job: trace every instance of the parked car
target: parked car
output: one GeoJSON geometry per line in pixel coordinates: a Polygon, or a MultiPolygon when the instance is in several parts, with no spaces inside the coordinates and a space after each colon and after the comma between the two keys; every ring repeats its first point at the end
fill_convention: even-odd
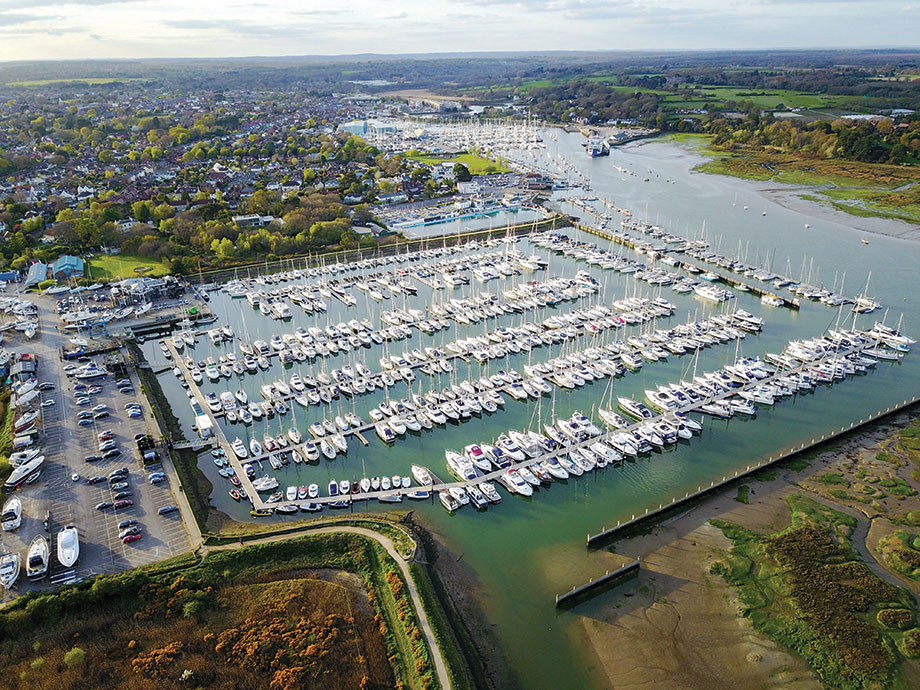
{"type": "Polygon", "coordinates": [[[90,410],[82,410],[77,415],[78,419],[91,419],[93,414],[90,410]]]}
{"type": "Polygon", "coordinates": [[[131,526],[119,532],[119,539],[123,539],[129,535],[140,534],[140,530],[135,526],[131,526]]]}
{"type": "Polygon", "coordinates": [[[141,539],[143,536],[139,533],[133,534],[127,536],[122,539],[123,544],[127,544],[135,542],[141,539]]]}
{"type": "Polygon", "coordinates": [[[93,419],[96,420],[107,418],[111,415],[110,414],[107,410],[102,410],[104,411],[97,412],[93,415],[93,419]]]}
{"type": "Polygon", "coordinates": [[[111,440],[106,440],[100,443],[98,448],[99,452],[103,452],[111,449],[116,447],[115,441],[110,439],[111,440]]]}
{"type": "Polygon", "coordinates": [[[89,463],[93,462],[97,462],[102,460],[102,456],[97,454],[92,454],[94,455],[89,455],[84,457],[84,461],[89,463]]]}
{"type": "Polygon", "coordinates": [[[94,420],[91,418],[82,418],[78,420],[78,425],[83,426],[90,426],[94,424],[94,420]]]}
{"type": "Polygon", "coordinates": [[[91,409],[95,413],[101,412],[107,410],[107,405],[105,404],[98,404],[91,409]]]}
{"type": "Polygon", "coordinates": [[[38,387],[40,391],[53,390],[54,390],[55,387],[53,383],[49,382],[41,382],[38,387]]]}
{"type": "Polygon", "coordinates": [[[92,485],[102,483],[107,481],[107,478],[104,476],[95,476],[87,479],[87,483],[92,485]]]}
{"type": "Polygon", "coordinates": [[[130,498],[134,494],[129,490],[123,490],[115,494],[114,499],[119,500],[130,498]]]}
{"type": "Polygon", "coordinates": [[[118,448],[113,448],[103,453],[103,458],[108,459],[116,457],[121,454],[121,450],[118,448]]]}
{"type": "Polygon", "coordinates": [[[157,510],[160,515],[165,515],[179,511],[178,506],[174,505],[163,506],[157,510]]]}
{"type": "Polygon", "coordinates": [[[148,475],[148,480],[152,482],[156,480],[162,480],[166,478],[165,472],[155,472],[148,475]]]}
{"type": "Polygon", "coordinates": [[[99,503],[95,506],[96,510],[106,510],[114,506],[114,502],[107,500],[99,503]]]}
{"type": "Polygon", "coordinates": [[[134,526],[138,524],[137,520],[133,518],[130,518],[120,521],[117,528],[121,529],[125,529],[134,526]]]}
{"type": "Polygon", "coordinates": [[[109,474],[110,479],[117,476],[126,476],[130,473],[128,467],[123,467],[113,470],[109,474]]]}
{"type": "Polygon", "coordinates": [[[116,510],[125,508],[133,506],[133,501],[129,499],[122,499],[115,502],[114,507],[116,510]]]}
{"type": "Polygon", "coordinates": [[[40,405],[43,408],[49,407],[55,405],[55,401],[56,400],[48,398],[50,399],[43,399],[40,405]]]}
{"type": "Polygon", "coordinates": [[[75,399],[74,403],[78,406],[84,406],[89,405],[91,401],[88,397],[80,397],[76,399],[75,399]]]}
{"type": "Polygon", "coordinates": [[[110,489],[114,491],[118,491],[126,489],[130,486],[126,481],[117,481],[110,484],[110,489]]]}

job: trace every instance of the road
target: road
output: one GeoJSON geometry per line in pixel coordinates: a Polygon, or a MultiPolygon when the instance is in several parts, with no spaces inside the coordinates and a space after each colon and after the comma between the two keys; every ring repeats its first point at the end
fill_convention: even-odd
{"type": "MultiPolygon", "coordinates": [[[[410,597],[418,615],[419,625],[429,647],[441,687],[446,690],[451,688],[450,678],[440,649],[435,638],[429,621],[407,562],[399,554],[392,541],[386,536],[365,528],[345,526],[335,526],[326,528],[306,530],[298,533],[278,535],[247,541],[245,545],[275,542],[294,538],[298,536],[335,533],[348,533],[360,535],[375,540],[380,543],[399,567],[405,580],[410,597]]],[[[243,548],[238,542],[219,546],[203,546],[201,551],[203,555],[213,550],[229,550],[243,548]]]]}

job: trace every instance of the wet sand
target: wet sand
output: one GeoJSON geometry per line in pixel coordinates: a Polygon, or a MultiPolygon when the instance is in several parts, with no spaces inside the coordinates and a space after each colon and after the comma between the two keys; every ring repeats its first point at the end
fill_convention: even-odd
{"type": "MultiPolygon", "coordinates": [[[[799,472],[778,468],[776,478],[768,481],[748,480],[750,505],[736,501],[737,485],[731,486],[657,526],[649,533],[619,540],[611,547],[622,560],[641,559],[640,575],[571,609],[579,618],[578,637],[599,686],[622,688],[776,688],[783,686],[818,689],[821,685],[804,660],[754,630],[749,621],[741,615],[736,591],[708,569],[732,543],[706,521],[716,516],[759,531],[775,531],[789,525],[790,512],[784,498],[798,492],[860,519],[852,541],[863,559],[881,578],[920,593],[920,586],[889,570],[876,556],[872,547],[893,528],[881,511],[861,511],[850,503],[837,501],[816,487],[833,488],[815,480],[813,476],[846,469],[852,473],[871,466],[877,453],[890,445],[899,425],[911,417],[905,412],[836,442],[809,459],[811,465],[799,472]]],[[[904,499],[890,498],[889,514],[920,508],[920,496],[904,499]]],[[[920,489],[910,478],[910,467],[905,465],[895,472],[920,489]]],[[[905,676],[916,677],[915,664],[905,665],[905,676]]]]}

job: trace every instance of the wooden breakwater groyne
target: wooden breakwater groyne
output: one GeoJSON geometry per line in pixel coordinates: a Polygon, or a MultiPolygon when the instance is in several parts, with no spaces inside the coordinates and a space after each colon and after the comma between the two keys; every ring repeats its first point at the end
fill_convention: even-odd
{"type": "Polygon", "coordinates": [[[583,585],[574,587],[569,591],[555,597],[555,606],[558,608],[571,605],[603,588],[609,587],[638,572],[641,562],[637,559],[613,571],[608,571],[603,575],[593,579],[583,585]]]}
{"type": "Polygon", "coordinates": [[[636,528],[642,524],[653,520],[673,511],[678,511],[685,505],[764,468],[821,445],[839,436],[860,428],[865,425],[902,410],[920,401],[920,395],[886,408],[834,431],[820,436],[755,463],[711,483],[707,486],[699,486],[696,491],[687,491],[683,497],[675,496],[669,503],[662,503],[656,508],[646,508],[644,513],[632,515],[630,519],[618,522],[615,526],[603,529],[596,534],[587,536],[587,548],[597,548],[613,538],[636,528]]]}

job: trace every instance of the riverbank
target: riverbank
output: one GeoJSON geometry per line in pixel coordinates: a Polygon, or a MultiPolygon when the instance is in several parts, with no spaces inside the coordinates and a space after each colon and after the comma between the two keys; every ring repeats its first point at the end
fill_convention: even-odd
{"type": "Polygon", "coordinates": [[[709,146],[710,137],[705,135],[673,134],[656,139],[660,142],[673,142],[705,158],[697,163],[694,170],[704,173],[736,178],[756,183],[757,189],[784,207],[816,218],[845,224],[861,231],[920,241],[920,170],[911,167],[869,164],[849,161],[817,159],[760,152],[736,153],[714,149],[709,146]]]}
{"type": "MultiPolygon", "coordinates": [[[[710,570],[713,564],[724,560],[733,543],[709,521],[714,518],[760,533],[773,533],[786,529],[792,517],[788,498],[799,495],[851,517],[856,522],[852,534],[853,551],[881,581],[919,593],[918,584],[887,566],[878,548],[879,541],[896,529],[903,529],[904,518],[920,508],[917,490],[920,478],[915,462],[891,452],[902,427],[920,415],[917,405],[828,446],[817,453],[800,457],[764,471],[744,484],[729,487],[645,532],[617,541],[612,548],[624,559],[641,558],[642,568],[638,578],[573,609],[579,617],[577,637],[601,686],[636,688],[665,683],[676,688],[754,686],[820,688],[821,684],[804,659],[754,629],[750,619],[740,614],[747,608],[742,593],[710,570]],[[886,496],[876,496],[877,506],[862,501],[861,486],[878,487],[886,496]],[[836,477],[847,476],[845,499],[836,477]]],[[[920,671],[914,661],[903,663],[902,677],[912,683],[920,671]]]]}

